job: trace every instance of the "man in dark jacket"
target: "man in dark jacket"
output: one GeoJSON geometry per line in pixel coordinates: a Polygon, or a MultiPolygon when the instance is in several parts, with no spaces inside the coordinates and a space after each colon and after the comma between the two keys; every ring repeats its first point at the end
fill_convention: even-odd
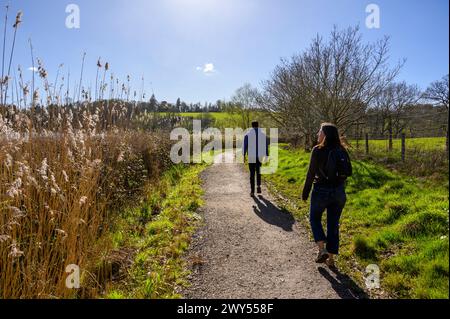
{"type": "Polygon", "coordinates": [[[261,194],[261,168],[264,157],[269,156],[269,143],[266,135],[262,131],[259,127],[259,123],[255,121],[252,123],[252,127],[244,137],[243,149],[243,153],[244,159],[248,153],[248,159],[250,174],[251,196],[253,197],[255,193],[255,178],[256,176],[257,192],[259,194],[261,194]]]}

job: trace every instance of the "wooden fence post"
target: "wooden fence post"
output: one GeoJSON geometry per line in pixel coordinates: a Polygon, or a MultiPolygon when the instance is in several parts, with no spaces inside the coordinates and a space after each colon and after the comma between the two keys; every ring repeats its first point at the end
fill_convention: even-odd
{"type": "Polygon", "coordinates": [[[369,135],[367,132],[365,135],[365,150],[367,156],[369,153],[369,135]]]}
{"type": "Polygon", "coordinates": [[[388,152],[392,152],[393,150],[393,135],[391,131],[389,133],[388,140],[389,138],[388,148],[388,152]]]}
{"type": "Polygon", "coordinates": [[[405,133],[402,133],[401,136],[402,145],[401,146],[401,155],[403,163],[405,161],[406,145],[406,137],[405,133]]]}
{"type": "Polygon", "coordinates": [[[447,160],[449,160],[449,125],[450,111],[447,107],[447,115],[446,132],[445,144],[446,156],[447,160]]]}
{"type": "Polygon", "coordinates": [[[359,138],[360,140],[359,131],[359,123],[357,123],[356,130],[356,148],[358,152],[359,150],[359,138]]]}

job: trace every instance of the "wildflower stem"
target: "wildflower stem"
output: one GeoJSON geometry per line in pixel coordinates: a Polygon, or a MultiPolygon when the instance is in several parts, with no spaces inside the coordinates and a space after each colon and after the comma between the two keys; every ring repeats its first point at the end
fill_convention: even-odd
{"type": "Polygon", "coordinates": [[[30,49],[31,55],[32,73],[32,89],[31,93],[32,97],[32,113],[34,113],[35,107],[34,95],[35,91],[35,69],[34,58],[33,47],[31,38],[29,38],[30,49]]]}
{"type": "Polygon", "coordinates": [[[8,79],[6,82],[5,87],[4,102],[6,103],[7,96],[9,85],[9,81],[11,69],[13,57],[15,46],[17,30],[17,27],[15,27],[14,30],[13,41],[11,50],[10,55],[9,63],[8,67],[8,71],[7,75],[8,79]]]}
{"type": "Polygon", "coordinates": [[[4,30],[3,39],[2,58],[2,74],[0,84],[0,94],[1,92],[0,104],[3,105],[3,91],[4,65],[5,57],[6,43],[7,25],[8,17],[9,5],[7,5],[6,8],[5,19],[4,30]]]}
{"type": "Polygon", "coordinates": [[[78,103],[80,100],[81,91],[82,87],[82,83],[84,67],[85,60],[86,54],[86,52],[84,52],[83,55],[81,69],[80,80],[78,90],[78,99],[77,97],[78,103]]]}

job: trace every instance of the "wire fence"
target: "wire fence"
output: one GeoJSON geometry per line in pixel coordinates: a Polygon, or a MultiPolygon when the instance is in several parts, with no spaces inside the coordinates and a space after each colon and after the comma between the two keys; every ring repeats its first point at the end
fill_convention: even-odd
{"type": "MultiPolygon", "coordinates": [[[[352,149],[359,153],[363,153],[366,155],[379,155],[393,157],[397,157],[403,161],[405,161],[408,156],[423,156],[426,152],[430,153],[441,154],[445,153],[448,159],[448,140],[445,136],[437,137],[425,137],[415,138],[407,137],[407,133],[402,132],[399,137],[396,137],[388,135],[371,135],[367,132],[363,138],[357,138],[350,141],[352,149]]],[[[424,128],[423,131],[427,131],[429,129],[424,128]]]]}

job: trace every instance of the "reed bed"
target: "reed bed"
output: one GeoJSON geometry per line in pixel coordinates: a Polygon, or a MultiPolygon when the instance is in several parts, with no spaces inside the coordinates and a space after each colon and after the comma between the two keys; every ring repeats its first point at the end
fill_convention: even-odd
{"type": "Polygon", "coordinates": [[[170,144],[162,133],[131,130],[115,126],[108,130],[98,130],[103,124],[97,108],[84,104],[76,108],[77,118],[75,118],[71,108],[43,109],[41,116],[34,114],[33,119],[25,112],[2,107],[0,118],[0,239],[0,298],[66,298],[95,296],[102,285],[94,271],[96,266],[109,252],[107,236],[109,227],[120,210],[138,200],[150,180],[157,178],[170,165],[169,152],[170,144]],[[81,275],[84,289],[74,290],[66,288],[66,267],[71,264],[78,265],[82,271],[81,275]],[[55,122],[48,119],[52,116],[56,117],[55,122]]]}

